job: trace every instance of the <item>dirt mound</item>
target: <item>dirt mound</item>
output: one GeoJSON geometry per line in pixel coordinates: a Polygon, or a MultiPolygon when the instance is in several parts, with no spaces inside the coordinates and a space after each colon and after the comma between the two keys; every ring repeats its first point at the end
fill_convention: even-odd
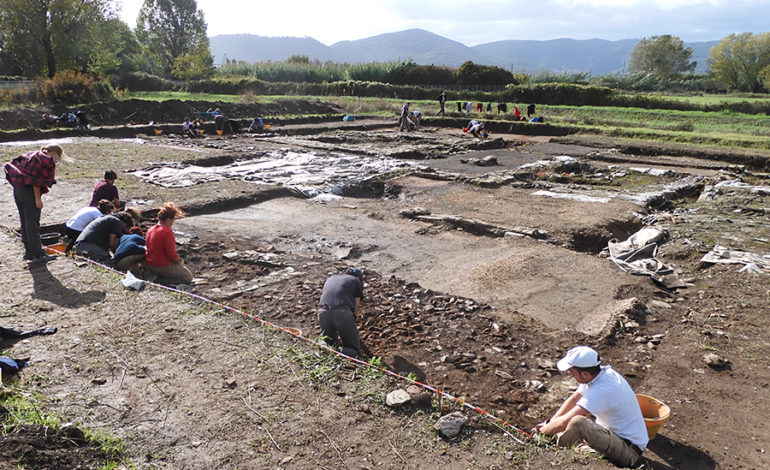
{"type": "MultiPolygon", "coordinates": [[[[116,125],[133,123],[162,122],[182,122],[185,117],[195,118],[210,108],[218,108],[225,116],[240,119],[250,119],[256,116],[272,116],[292,114],[340,114],[344,111],[336,105],[316,101],[283,99],[268,103],[226,103],[220,102],[171,100],[161,101],[150,101],[131,99],[89,104],[78,108],[87,114],[93,125],[116,125]]],[[[6,130],[33,127],[39,127],[42,114],[51,113],[59,115],[74,109],[63,105],[58,105],[51,108],[44,107],[36,108],[21,108],[0,112],[0,129],[6,130]]]]}
{"type": "Polygon", "coordinates": [[[56,430],[46,427],[34,425],[19,425],[8,431],[3,437],[3,443],[0,447],[0,470],[24,468],[96,468],[108,462],[109,458],[103,451],[93,446],[81,430],[75,427],[68,427],[56,430]]]}

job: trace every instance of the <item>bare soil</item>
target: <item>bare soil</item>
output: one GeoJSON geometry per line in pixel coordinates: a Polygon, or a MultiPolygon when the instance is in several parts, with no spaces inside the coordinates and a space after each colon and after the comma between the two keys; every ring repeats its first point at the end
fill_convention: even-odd
{"type": "MultiPolygon", "coordinates": [[[[181,204],[190,214],[175,224],[180,253],[197,277],[196,293],[278,325],[298,328],[310,339],[320,335],[314,309],[326,276],[353,264],[365,269],[365,301],[359,324],[365,346],[391,370],[416,377],[526,430],[553,412],[576,384],[555,370],[555,362],[576,343],[592,345],[641,392],[670,404],[672,416],[645,453],[648,469],[769,468],[764,406],[770,381],[767,307],[770,294],[769,275],[740,273],[735,265],[703,265],[699,260],[715,243],[761,254],[768,253],[767,195],[727,190],[715,200],[674,199],[666,211],[656,211],[623,197],[659,189],[693,175],[699,188],[730,177],[761,186],[761,177],[741,174],[728,162],[614,152],[609,163],[606,148],[503,133],[482,144],[454,130],[429,127],[420,132],[325,130],[306,123],[308,136],[288,136],[277,126],[273,134],[190,140],[172,136],[131,140],[78,138],[64,147],[70,158],[57,169],[59,181],[45,198],[44,223],[60,223],[86,203],[104,168],[117,169],[122,197],[146,212],[168,199],[181,204]],[[128,173],[154,162],[185,162],[211,168],[259,159],[280,149],[346,157],[407,159],[419,166],[364,181],[350,180],[341,197],[307,198],[279,184],[259,184],[230,179],[177,188],[160,187],[128,173]],[[674,266],[688,287],[670,290],[647,278],[626,274],[599,253],[610,238],[623,239],[650,221],[669,230],[669,239],[660,247],[659,260],[674,266]],[[522,170],[521,165],[568,154],[591,168],[568,172],[552,166],[522,170]],[[611,195],[606,203],[535,196],[538,189],[581,195],[611,195]],[[606,176],[641,164],[676,171],[673,175],[606,176]],[[491,236],[486,226],[535,229],[548,236],[491,236]],[[401,213],[418,207],[446,218],[416,220],[401,213]],[[702,357],[711,351],[730,362],[726,367],[710,368],[702,357]],[[497,166],[480,168],[460,160],[496,156],[497,166]]],[[[465,409],[471,420],[464,434],[450,443],[437,437],[431,426],[438,416],[456,407],[437,397],[396,411],[384,407],[384,394],[407,383],[345,363],[312,345],[232,311],[153,288],[136,293],[120,287],[117,275],[64,257],[45,266],[27,266],[20,258],[21,246],[8,231],[0,236],[0,263],[7,288],[2,300],[3,326],[25,329],[46,324],[60,327],[58,334],[4,345],[8,356],[34,358],[19,380],[46,396],[49,409],[84,426],[105,430],[126,441],[125,461],[138,468],[545,468],[613,468],[608,462],[571,451],[517,444],[483,416],[465,409]]],[[[9,227],[18,224],[9,186],[1,185],[0,220],[9,227]]],[[[0,148],[5,161],[30,146],[0,148]]]]}

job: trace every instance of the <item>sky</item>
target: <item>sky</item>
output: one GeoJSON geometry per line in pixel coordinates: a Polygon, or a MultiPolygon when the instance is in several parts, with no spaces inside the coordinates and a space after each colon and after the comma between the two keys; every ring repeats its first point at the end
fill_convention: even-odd
{"type": "MultiPolygon", "coordinates": [[[[609,40],[632,39],[668,34],[678,36],[686,42],[719,40],[732,33],[761,33],[770,31],[770,1],[766,0],[464,0],[289,0],[274,1],[254,0],[197,0],[198,8],[203,10],[209,36],[244,33],[272,37],[311,37],[327,45],[344,40],[353,40],[415,28],[423,29],[470,46],[509,39],[526,40],[543,40],[559,38],[588,39],[596,38],[609,40]]],[[[120,17],[133,28],[143,0],[115,0],[122,5],[120,17]]]]}

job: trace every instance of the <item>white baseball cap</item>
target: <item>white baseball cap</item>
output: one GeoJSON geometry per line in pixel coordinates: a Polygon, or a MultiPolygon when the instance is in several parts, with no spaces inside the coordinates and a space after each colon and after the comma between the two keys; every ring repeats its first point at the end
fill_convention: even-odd
{"type": "Polygon", "coordinates": [[[601,364],[601,360],[599,354],[592,348],[585,346],[578,346],[569,350],[565,356],[565,357],[558,361],[557,366],[560,371],[563,372],[573,367],[587,368],[596,366],[601,364]]]}

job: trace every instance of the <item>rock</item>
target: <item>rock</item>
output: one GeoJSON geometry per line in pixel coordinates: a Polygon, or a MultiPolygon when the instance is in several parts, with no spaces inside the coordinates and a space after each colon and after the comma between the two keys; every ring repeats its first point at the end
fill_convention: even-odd
{"type": "Polygon", "coordinates": [[[709,367],[716,370],[723,370],[731,368],[731,362],[721,357],[714,353],[708,353],[703,356],[704,360],[709,367]]]}
{"type": "Polygon", "coordinates": [[[652,300],[649,305],[655,308],[667,309],[671,309],[672,307],[669,303],[658,300],[652,300]]]}
{"type": "Polygon", "coordinates": [[[232,251],[232,252],[223,253],[222,256],[225,259],[229,261],[233,261],[239,258],[240,254],[236,251],[232,251]]]}
{"type": "Polygon", "coordinates": [[[556,370],[556,365],[554,361],[546,359],[541,359],[537,361],[538,368],[539,367],[545,370],[556,370]]]}
{"type": "Polygon", "coordinates": [[[106,383],[106,379],[101,377],[98,377],[91,380],[91,383],[97,385],[102,385],[106,383]]]}
{"type": "Polygon", "coordinates": [[[458,411],[447,415],[442,416],[434,425],[434,429],[438,431],[439,435],[447,439],[452,439],[458,435],[462,430],[462,428],[468,423],[468,417],[458,411]]]}
{"type": "Polygon", "coordinates": [[[513,376],[510,374],[504,371],[500,370],[496,370],[495,372],[495,376],[496,375],[504,380],[513,380],[513,376]]]}
{"type": "Polygon", "coordinates": [[[389,393],[386,397],[386,402],[387,406],[392,407],[397,407],[402,405],[411,401],[411,397],[405,390],[401,389],[397,389],[389,393]]]}

